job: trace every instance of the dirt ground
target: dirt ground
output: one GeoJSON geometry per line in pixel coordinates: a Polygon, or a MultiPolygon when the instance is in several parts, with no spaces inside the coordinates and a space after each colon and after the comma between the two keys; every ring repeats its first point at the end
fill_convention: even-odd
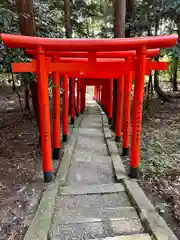
{"type": "Polygon", "coordinates": [[[162,104],[159,100],[155,99],[150,106],[150,112],[148,119],[144,116],[141,146],[141,154],[142,160],[141,164],[142,176],[140,182],[140,184],[159,212],[175,233],[180,240],[180,98],[176,98],[169,102],[162,104]]]}
{"type": "Polygon", "coordinates": [[[38,131],[36,122],[32,113],[22,113],[16,93],[12,94],[12,90],[7,88],[8,89],[0,89],[0,164],[1,162],[0,171],[0,239],[5,240],[16,239],[20,240],[22,237],[33,215],[36,208],[42,192],[46,188],[46,184],[42,180],[43,178],[41,170],[41,153],[38,144],[38,131]]]}

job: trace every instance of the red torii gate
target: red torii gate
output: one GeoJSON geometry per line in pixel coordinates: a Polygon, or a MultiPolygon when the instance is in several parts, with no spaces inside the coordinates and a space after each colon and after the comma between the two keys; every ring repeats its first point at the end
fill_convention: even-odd
{"type": "MultiPolygon", "coordinates": [[[[118,83],[118,87],[117,106],[117,111],[116,117],[117,119],[115,129],[115,141],[120,143],[121,139],[121,134],[122,120],[124,124],[123,131],[123,154],[124,156],[128,154],[129,137],[130,127],[130,98],[132,79],[132,70],[130,71],[123,71],[126,78],[124,82],[124,77],[125,76],[121,75],[118,83]],[[123,99],[124,101],[124,115],[123,112],[123,99]]],[[[112,79],[100,79],[96,80],[96,74],[93,74],[93,78],[84,79],[84,83],[85,85],[104,86],[105,82],[109,81],[108,89],[108,92],[110,96],[111,96],[109,100],[107,94],[104,99],[103,96],[102,95],[102,99],[98,99],[98,102],[100,102],[108,117],[109,123],[110,124],[111,124],[112,114],[112,94],[113,86],[112,79]],[[107,101],[108,99],[109,106],[107,105],[107,101]],[[105,100],[106,97],[106,102],[105,100]]],[[[150,65],[146,64],[146,75],[149,75],[150,71],[153,70],[166,70],[168,66],[168,62],[150,62],[150,65]]],[[[148,60],[147,58],[147,63],[149,63],[148,60]]],[[[87,76],[85,77],[88,77],[88,73],[87,76]]],[[[91,76],[92,78],[92,73],[91,76]]],[[[102,93],[103,95],[103,90],[102,93]]],[[[97,101],[96,97],[95,98],[97,101]]]]}
{"type": "MultiPolygon", "coordinates": [[[[164,36],[123,39],[54,39],[34,37],[21,36],[6,34],[1,34],[1,37],[4,43],[7,47],[28,49],[36,51],[36,66],[35,66],[38,77],[38,86],[40,110],[40,128],[42,139],[43,165],[44,175],[44,180],[48,182],[52,180],[52,165],[51,150],[50,127],[50,120],[48,98],[48,84],[47,80],[48,72],[59,72],[66,73],[64,85],[68,86],[67,81],[68,83],[67,73],[89,72],[93,72],[94,69],[98,69],[101,74],[109,71],[103,71],[108,67],[111,71],[116,69],[120,63],[111,63],[93,62],[96,57],[95,52],[130,50],[136,50],[137,63],[135,68],[136,76],[134,95],[133,114],[132,131],[130,173],[130,177],[137,177],[140,155],[139,148],[140,150],[140,142],[141,120],[144,84],[144,79],[146,67],[146,59],[147,49],[170,47],[176,44],[177,39],[177,35],[164,36]],[[89,60],[88,63],[51,63],[47,64],[45,51],[76,51],[74,52],[83,51],[88,52],[88,56],[89,60]]],[[[124,69],[128,66],[124,64],[124,69]]]]}
{"type": "MultiPolygon", "coordinates": [[[[135,70],[136,60],[132,60],[130,65],[126,64],[125,60],[117,58],[118,59],[101,58],[103,59],[96,59],[96,61],[101,60],[98,62],[105,63],[119,63],[118,65],[121,70],[110,72],[108,71],[104,73],[104,72],[99,73],[99,69],[94,68],[94,72],[81,72],[80,74],[72,72],[70,68],[68,72],[66,72],[68,76],[81,78],[84,77],[93,77],[94,81],[91,85],[97,85],[97,77],[98,79],[98,85],[100,82],[99,77],[104,77],[103,82],[109,77],[110,78],[114,77],[115,78],[119,77],[120,75],[128,70],[133,71],[135,70]]],[[[51,67],[48,66],[51,62],[54,63],[56,59],[57,64],[53,66],[59,66],[59,61],[65,63],[63,62],[70,63],[88,63],[88,58],[67,58],[59,60],[57,56],[53,56],[52,61],[49,58],[47,61],[47,71],[51,71],[51,67]]],[[[12,63],[12,72],[25,72],[30,71],[28,72],[36,71],[36,62],[34,59],[31,63],[27,63],[22,65],[21,63],[12,63]]],[[[68,116],[68,111],[66,111],[67,105],[68,104],[67,97],[67,84],[65,81],[64,88],[64,99],[65,105],[63,117],[64,121],[63,120],[64,125],[63,130],[63,140],[66,141],[68,133],[68,126],[67,122],[68,116]]],[[[151,70],[167,70],[167,62],[154,62],[147,58],[146,63],[146,74],[148,75],[151,70]]],[[[60,108],[59,101],[54,99],[58,98],[58,94],[56,95],[57,90],[53,89],[53,102],[56,103],[52,105],[57,109],[54,115],[59,115],[58,108],[60,108]]],[[[120,135],[119,137],[120,132],[121,120],[121,116],[118,120],[116,130],[116,141],[120,143],[120,135]]],[[[53,121],[53,132],[56,133],[60,131],[59,124],[59,119],[56,120],[54,116],[53,121]]],[[[56,152],[58,148],[57,143],[61,140],[58,140],[60,135],[58,134],[53,134],[53,142],[54,146],[53,147],[56,152]]],[[[71,88],[73,95],[71,99],[71,105],[75,106],[74,105],[74,80],[72,80],[71,88]]],[[[57,72],[53,74],[53,83],[56,84],[59,78],[59,74],[57,72]]],[[[73,106],[71,109],[71,123],[74,124],[74,119],[75,115],[74,108],[73,106]]],[[[79,66],[78,64],[76,71],[78,73],[79,66]]],[[[85,108],[82,106],[81,110],[85,108]]],[[[155,54],[158,51],[154,51],[155,54]]],[[[77,109],[80,109],[79,105],[77,109]]],[[[80,103],[79,100],[77,105],[80,103]]],[[[82,98],[85,100],[85,97],[82,98]]],[[[56,153],[57,157],[59,156],[56,153]]],[[[151,50],[151,54],[153,53],[151,50]]],[[[60,72],[60,70],[57,71],[60,72]]],[[[100,84],[103,85],[103,83],[100,84]]],[[[108,117],[111,118],[113,117],[108,117]]]]}

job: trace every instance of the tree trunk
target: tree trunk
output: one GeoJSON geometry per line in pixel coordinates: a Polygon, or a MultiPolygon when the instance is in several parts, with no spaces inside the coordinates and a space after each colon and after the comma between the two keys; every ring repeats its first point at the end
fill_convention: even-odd
{"type": "Polygon", "coordinates": [[[24,96],[25,94],[25,109],[29,111],[30,110],[29,97],[29,91],[28,87],[29,86],[25,87],[24,96]]]}
{"type": "Polygon", "coordinates": [[[114,0],[114,37],[117,38],[123,38],[125,35],[125,26],[126,10],[126,0],[114,0]]]}
{"type": "MultiPolygon", "coordinates": [[[[16,7],[19,14],[20,26],[20,30],[22,35],[33,36],[37,35],[36,34],[36,26],[34,13],[33,0],[16,0],[16,7]]],[[[32,102],[35,115],[38,124],[39,130],[40,133],[39,112],[38,92],[38,87],[35,77],[32,81],[31,85],[30,83],[30,87],[32,98],[32,102]]],[[[25,90],[25,107],[28,107],[29,105],[29,91],[27,87],[25,90]]]]}
{"type": "MultiPolygon", "coordinates": [[[[72,38],[72,20],[71,22],[72,11],[71,0],[64,0],[64,16],[65,28],[65,32],[66,38],[72,38]]],[[[69,113],[71,110],[71,87],[70,89],[71,83],[71,79],[69,79],[69,113]]]]}
{"type": "Polygon", "coordinates": [[[72,24],[71,20],[72,12],[71,4],[71,0],[64,0],[64,20],[65,24],[66,38],[72,38],[72,24]]]}
{"type": "Polygon", "coordinates": [[[152,72],[150,71],[148,85],[148,89],[146,90],[148,90],[147,94],[147,98],[148,102],[150,98],[150,92],[151,94],[151,99],[152,97],[153,88],[152,83],[152,72]]]}
{"type": "MultiPolygon", "coordinates": [[[[126,9],[126,0],[114,0],[114,38],[123,38],[125,35],[125,27],[126,9]]],[[[113,90],[113,115],[112,128],[113,132],[115,130],[116,122],[116,112],[117,100],[116,102],[117,96],[117,79],[114,79],[113,90]]]]}
{"type": "MultiPolygon", "coordinates": [[[[165,101],[170,101],[169,97],[166,95],[160,87],[159,82],[159,72],[160,71],[156,70],[154,72],[154,89],[158,96],[160,98],[165,101]]],[[[155,35],[156,37],[158,32],[159,26],[159,21],[158,17],[156,17],[155,26],[155,35]]],[[[159,56],[154,59],[157,61],[159,61],[159,56]]]]}
{"type": "Polygon", "coordinates": [[[170,97],[169,99],[168,95],[165,94],[160,87],[159,82],[159,71],[155,71],[154,76],[154,89],[158,96],[160,98],[164,101],[170,101],[170,97]]]}
{"type": "MultiPolygon", "coordinates": [[[[16,7],[19,14],[20,28],[21,33],[22,35],[31,36],[35,36],[36,34],[36,26],[35,21],[33,4],[33,0],[16,0],[16,7]]],[[[27,86],[25,89],[25,109],[29,110],[30,109],[29,104],[29,91],[27,86]]],[[[36,106],[35,107],[33,103],[33,106],[35,114],[37,114],[35,110],[36,106]]],[[[34,93],[32,93],[32,96],[34,96],[34,93]]],[[[36,116],[36,120],[38,117],[39,116],[36,116]]],[[[38,104],[38,102],[35,103],[38,104]]],[[[33,100],[32,102],[34,102],[33,100]]]]}
{"type": "Polygon", "coordinates": [[[178,91],[177,78],[178,63],[178,58],[174,58],[173,61],[173,74],[172,79],[173,91],[178,91]]]}
{"type": "Polygon", "coordinates": [[[130,36],[131,38],[131,34],[132,26],[131,28],[132,24],[133,14],[134,4],[134,0],[127,0],[126,3],[126,22],[125,37],[129,38],[130,36]]]}
{"type": "Polygon", "coordinates": [[[30,84],[30,88],[32,96],[32,102],[35,115],[37,124],[39,129],[39,146],[41,146],[40,142],[41,144],[40,128],[40,120],[39,111],[38,96],[38,85],[37,81],[32,81],[30,84]]]}
{"type": "MultiPolygon", "coordinates": [[[[170,101],[169,97],[168,97],[160,87],[159,82],[159,71],[157,70],[155,70],[154,75],[154,89],[155,91],[159,97],[160,98],[165,101],[170,101]]],[[[158,17],[156,17],[155,26],[155,35],[156,37],[158,32],[159,26],[159,21],[158,17]]],[[[157,61],[159,61],[159,56],[154,59],[157,61]]]]}

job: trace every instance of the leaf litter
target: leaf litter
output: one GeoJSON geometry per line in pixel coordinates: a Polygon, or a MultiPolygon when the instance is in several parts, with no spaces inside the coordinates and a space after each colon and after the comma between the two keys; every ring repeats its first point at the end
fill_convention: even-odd
{"type": "Polygon", "coordinates": [[[23,239],[24,234],[27,229],[36,209],[42,193],[46,186],[42,181],[41,162],[41,152],[38,146],[38,131],[36,122],[32,113],[24,114],[20,110],[18,99],[16,94],[11,93],[4,91],[0,93],[0,163],[1,161],[0,170],[0,240],[8,240],[12,239],[14,240],[18,239],[19,240],[23,239]]]}
{"type": "Polygon", "coordinates": [[[176,235],[180,238],[180,168],[180,99],[174,99],[174,102],[168,102],[163,104],[157,112],[155,110],[149,119],[143,122],[141,138],[141,164],[140,168],[142,173],[140,184],[146,192],[150,193],[150,197],[157,198],[154,202],[159,212],[171,226],[176,235]]]}

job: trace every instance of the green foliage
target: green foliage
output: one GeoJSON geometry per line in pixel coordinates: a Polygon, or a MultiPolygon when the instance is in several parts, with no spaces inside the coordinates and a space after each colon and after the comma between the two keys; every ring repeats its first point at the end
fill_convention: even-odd
{"type": "MultiPolygon", "coordinates": [[[[16,13],[13,8],[13,6],[8,0],[5,5],[0,4],[0,31],[4,33],[8,33],[17,34],[19,33],[19,24],[18,17],[16,13]]],[[[0,59],[0,72],[9,72],[10,70],[10,62],[21,60],[22,60],[23,56],[23,52],[20,50],[15,50],[7,49],[1,42],[0,44],[0,48],[1,52],[0,59]]]]}
{"type": "MultiPolygon", "coordinates": [[[[48,1],[41,2],[39,1],[34,1],[35,11],[36,17],[37,35],[43,37],[50,37],[59,38],[64,37],[63,26],[63,18],[64,16],[63,9],[58,7],[60,5],[57,5],[57,0],[50,0],[48,1]]],[[[59,1],[61,4],[62,5],[63,4],[59,1]]]]}
{"type": "Polygon", "coordinates": [[[80,1],[74,1],[73,8],[73,25],[74,35],[75,37],[86,38],[90,38],[107,37],[111,37],[112,35],[112,4],[110,1],[100,0],[91,0],[87,1],[83,0],[78,0],[80,1]]]}
{"type": "MultiPolygon", "coordinates": [[[[45,37],[63,37],[63,32],[62,30],[63,26],[63,11],[58,9],[56,6],[56,1],[45,1],[47,2],[34,1],[35,10],[36,16],[37,31],[37,35],[45,37]]],[[[4,1],[4,3],[0,5],[0,32],[3,33],[20,34],[19,23],[19,19],[14,3],[11,1],[4,1]]],[[[10,63],[15,61],[24,62],[29,60],[25,55],[23,51],[19,49],[7,49],[1,42],[0,45],[1,54],[0,57],[0,72],[7,72],[11,71],[10,63]]]]}

